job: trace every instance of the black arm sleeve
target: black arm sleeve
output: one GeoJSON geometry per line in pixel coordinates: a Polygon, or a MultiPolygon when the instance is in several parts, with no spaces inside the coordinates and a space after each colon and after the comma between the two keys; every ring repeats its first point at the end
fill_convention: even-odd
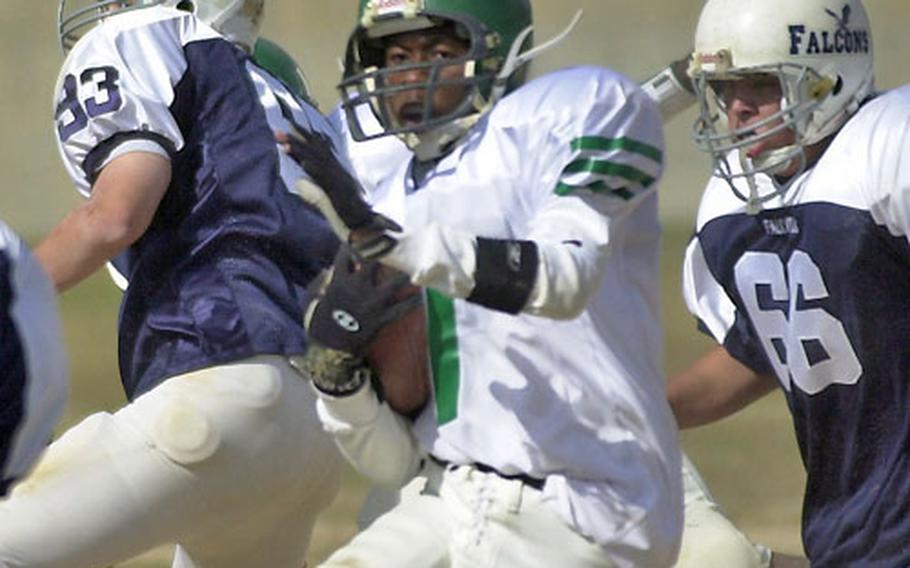
{"type": "Polygon", "coordinates": [[[539,255],[537,245],[531,241],[478,238],[476,253],[475,286],[467,301],[496,310],[516,315],[524,308],[534,288],[539,262],[539,255]]]}

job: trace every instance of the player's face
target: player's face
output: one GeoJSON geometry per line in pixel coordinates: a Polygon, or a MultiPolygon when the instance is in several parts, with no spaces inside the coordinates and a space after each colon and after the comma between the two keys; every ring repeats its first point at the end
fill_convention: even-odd
{"type": "Polygon", "coordinates": [[[113,2],[108,4],[103,7],[103,10],[108,11],[114,11],[118,10],[122,8],[129,7],[133,3],[132,0],[125,0],[118,2],[113,2]]]}
{"type": "MultiPolygon", "coordinates": [[[[721,81],[714,84],[715,90],[726,111],[730,130],[748,129],[781,111],[782,89],[778,79],[770,75],[752,75],[741,79],[728,81],[721,81]]],[[[791,129],[783,129],[778,132],[742,150],[748,158],[757,158],[763,153],[794,144],[796,135],[791,129]]],[[[757,127],[748,132],[750,136],[759,135],[781,125],[782,121],[778,120],[757,127]]],[[[795,162],[785,170],[777,173],[782,176],[788,176],[793,174],[798,166],[795,162]]]]}
{"type": "Polygon", "coordinates": [[[101,7],[101,11],[104,13],[112,13],[128,7],[134,4],[136,0],[125,0],[118,2],[113,2],[106,4],[101,7]]]}
{"type": "MultiPolygon", "coordinates": [[[[442,66],[438,77],[438,81],[457,80],[464,77],[464,64],[445,65],[446,61],[464,56],[468,49],[468,42],[459,38],[450,29],[434,29],[429,31],[419,31],[396,35],[388,39],[385,48],[384,64],[386,68],[424,63],[438,63],[442,66]]],[[[390,94],[387,101],[392,116],[402,126],[413,126],[419,123],[423,117],[425,89],[412,89],[390,94]]],[[[454,111],[465,97],[468,88],[465,84],[437,86],[433,91],[431,103],[432,117],[442,116],[454,111]]],[[[407,69],[389,75],[388,82],[391,86],[425,83],[431,78],[432,69],[424,67],[419,69],[407,69]]]]}

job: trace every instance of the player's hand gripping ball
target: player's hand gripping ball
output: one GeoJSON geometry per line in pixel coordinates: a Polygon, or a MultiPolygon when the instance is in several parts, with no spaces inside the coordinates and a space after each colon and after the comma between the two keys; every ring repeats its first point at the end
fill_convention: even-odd
{"type": "Polygon", "coordinates": [[[358,262],[348,246],[342,245],[331,269],[316,277],[307,290],[308,302],[305,319],[310,345],[305,356],[292,359],[292,363],[310,377],[321,391],[338,396],[355,392],[363,382],[363,375],[356,373],[365,360],[375,377],[379,378],[379,388],[391,408],[404,415],[411,415],[423,407],[430,392],[425,310],[420,289],[411,285],[406,275],[372,261],[358,262]]]}
{"type": "Polygon", "coordinates": [[[336,255],[331,270],[318,275],[307,289],[308,304],[305,316],[305,324],[310,342],[360,358],[364,356],[370,344],[384,326],[400,318],[417,305],[419,300],[401,292],[410,285],[407,277],[380,278],[381,265],[376,262],[358,262],[350,247],[342,245],[336,255]]]}

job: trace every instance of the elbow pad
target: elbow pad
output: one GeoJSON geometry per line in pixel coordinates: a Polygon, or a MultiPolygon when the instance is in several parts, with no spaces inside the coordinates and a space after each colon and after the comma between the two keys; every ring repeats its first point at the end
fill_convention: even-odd
{"type": "Polygon", "coordinates": [[[478,237],[476,241],[476,262],[474,274],[475,285],[467,301],[495,310],[511,314],[517,314],[523,310],[534,288],[539,264],[539,252],[534,241],[520,240],[491,239],[478,237]]]}
{"type": "Polygon", "coordinates": [[[688,57],[677,61],[641,84],[642,89],[658,106],[662,119],[665,123],[695,104],[697,99],[690,78],[685,74],[688,63],[688,57]]]}

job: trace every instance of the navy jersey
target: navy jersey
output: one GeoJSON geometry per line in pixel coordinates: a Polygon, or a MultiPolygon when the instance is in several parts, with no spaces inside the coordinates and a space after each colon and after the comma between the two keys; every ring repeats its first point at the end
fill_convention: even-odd
{"type": "Polygon", "coordinates": [[[81,192],[87,196],[99,171],[114,158],[130,151],[166,153],[172,162],[172,181],[148,231],[115,262],[129,283],[122,304],[119,331],[120,368],[127,395],[132,399],[168,377],[258,354],[295,354],[303,351],[302,294],[306,283],[332,259],[337,242],[327,223],[290,190],[304,173],[275,143],[274,130],[289,131],[291,123],[326,134],[335,143],[334,129],[313,107],[292,95],[282,83],[254,64],[247,55],[187,12],[158,7],[114,15],[84,37],[72,50],[58,79],[57,134],[67,170],[81,192]]]}
{"type": "Polygon", "coordinates": [[[776,375],[786,394],[808,478],[803,515],[803,540],[813,566],[910,566],[910,241],[910,88],[905,87],[874,99],[847,123],[815,166],[798,178],[785,197],[776,199],[758,214],[750,217],[722,179],[712,178],[699,209],[697,232],[686,253],[684,285],[689,308],[731,355],[756,371],[776,375]]]}
{"type": "Polygon", "coordinates": [[[67,389],[67,368],[57,311],[55,293],[47,277],[20,239],[0,222],[0,496],[5,495],[12,483],[25,474],[46,446],[66,401],[67,389]]]}

